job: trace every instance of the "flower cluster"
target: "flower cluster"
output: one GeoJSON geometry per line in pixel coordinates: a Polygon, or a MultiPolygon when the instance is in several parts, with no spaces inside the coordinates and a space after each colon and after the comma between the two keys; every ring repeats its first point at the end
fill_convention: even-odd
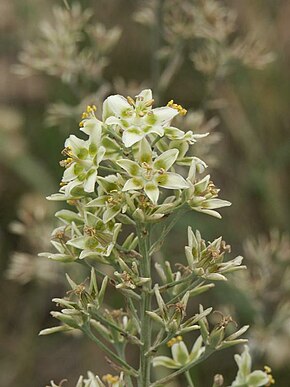
{"type": "MultiPolygon", "coordinates": [[[[56,254],[47,253],[43,254],[54,260],[71,261],[78,259],[93,258],[105,263],[109,262],[117,242],[118,235],[121,229],[121,223],[135,224],[141,221],[157,222],[166,215],[176,212],[181,208],[192,209],[216,216],[221,216],[213,209],[230,205],[230,203],[217,198],[218,193],[208,176],[198,179],[198,175],[204,171],[206,164],[201,160],[193,156],[187,156],[187,152],[199,137],[190,131],[185,132],[171,125],[172,119],[179,114],[185,114],[185,109],[171,101],[166,107],[152,108],[154,102],[151,90],[143,90],[134,100],[130,97],[125,98],[119,95],[110,96],[104,101],[101,121],[97,116],[96,106],[88,106],[82,117],[79,129],[87,136],[87,140],[70,134],[61,153],[67,157],[59,163],[65,168],[59,193],[49,196],[50,200],[66,200],[70,205],[75,207],[77,211],[63,210],[56,214],[63,224],[52,233],[52,243],[57,250],[56,254]]],[[[128,272],[119,276],[123,285],[129,282],[123,279],[128,277],[128,272]]]]}
{"type": "MultiPolygon", "coordinates": [[[[96,387],[125,387],[124,378],[124,376],[122,372],[119,376],[114,376],[110,374],[104,375],[101,379],[98,375],[94,375],[91,371],[88,371],[87,376],[87,378],[80,376],[75,387],[91,387],[89,386],[96,387]]],[[[52,380],[49,387],[63,387],[65,382],[68,380],[64,380],[58,384],[56,384],[52,380]]]]}
{"type": "Polygon", "coordinates": [[[247,341],[239,337],[248,329],[248,325],[228,334],[227,325],[233,321],[229,316],[211,330],[207,318],[213,309],[200,307],[199,312],[188,318],[186,313],[189,300],[199,294],[207,291],[215,285],[209,281],[225,280],[228,273],[244,268],[241,257],[224,262],[225,253],[231,249],[220,237],[207,245],[198,232],[188,231],[188,245],[185,249],[187,265],[177,264],[177,272],[173,271],[170,262],[156,263],[155,267],[163,283],[152,284],[151,257],[162,245],[166,236],[179,217],[187,211],[193,210],[217,217],[221,216],[215,209],[231,205],[228,201],[218,199],[218,190],[208,176],[202,176],[207,166],[192,150],[196,141],[205,135],[196,135],[190,130],[185,132],[172,125],[172,120],[178,115],[185,115],[187,110],[172,101],[166,106],[154,108],[151,90],[144,90],[134,98],[117,95],[109,96],[104,102],[102,111],[99,115],[96,106],[88,106],[82,117],[80,128],[83,138],[72,135],[67,139],[62,154],[67,157],[59,163],[65,168],[59,193],[50,196],[49,200],[66,201],[73,209],[64,209],[57,212],[56,216],[62,224],[52,232],[52,243],[58,252],[40,254],[55,261],[76,262],[91,270],[89,286],[85,282],[77,284],[67,275],[70,288],[65,297],[53,299],[62,309],[50,313],[61,322],[60,326],[45,329],[39,334],[44,335],[57,332],[79,330],[99,346],[106,354],[112,367],[122,372],[120,377],[106,375],[102,380],[90,373],[88,381],[81,378],[77,386],[90,385],[120,387],[131,384],[131,376],[142,382],[142,386],[164,385],[177,374],[171,374],[150,385],[150,364],[175,369],[178,374],[184,372],[214,352],[247,341]],[[126,299],[125,307],[115,310],[106,305],[105,292],[108,287],[126,299]],[[137,371],[126,360],[125,350],[128,343],[138,346],[140,351],[140,367],[137,371]],[[198,330],[199,334],[190,353],[181,336],[198,330]],[[158,354],[160,347],[167,343],[171,350],[172,358],[158,354]],[[153,341],[153,328],[156,324],[159,328],[159,332],[153,341]],[[151,308],[153,295],[156,300],[156,309],[151,308]],[[110,349],[112,345],[116,348],[116,353],[110,349]]]}

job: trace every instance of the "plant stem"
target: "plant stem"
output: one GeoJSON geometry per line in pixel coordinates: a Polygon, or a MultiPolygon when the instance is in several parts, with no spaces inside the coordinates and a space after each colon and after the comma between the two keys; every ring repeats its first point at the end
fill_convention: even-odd
{"type": "Polygon", "coordinates": [[[112,351],[101,341],[94,335],[88,327],[83,327],[82,330],[86,335],[88,337],[98,345],[109,357],[115,361],[120,365],[124,367],[124,371],[133,376],[137,378],[138,374],[127,362],[122,359],[112,351]]]}
{"type": "Polygon", "coordinates": [[[194,387],[194,384],[191,378],[190,372],[188,371],[186,371],[185,374],[187,381],[189,385],[189,387],[194,387]]]}
{"type": "MultiPolygon", "coordinates": [[[[141,311],[140,315],[141,329],[141,341],[144,343],[140,350],[140,367],[139,371],[140,375],[140,379],[138,385],[140,387],[148,387],[150,383],[150,370],[151,358],[146,356],[146,352],[147,353],[151,346],[151,320],[146,311],[151,309],[151,282],[150,282],[144,286],[143,291],[141,297],[141,311]]],[[[139,241],[139,251],[142,256],[140,263],[140,268],[141,276],[144,277],[151,278],[151,265],[149,252],[150,248],[150,227],[143,225],[137,225],[137,233],[139,241]]]]}

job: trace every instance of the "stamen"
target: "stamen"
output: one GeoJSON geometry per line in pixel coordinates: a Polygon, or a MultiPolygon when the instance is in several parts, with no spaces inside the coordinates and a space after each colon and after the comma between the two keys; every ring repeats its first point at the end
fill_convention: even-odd
{"type": "Polygon", "coordinates": [[[182,341],[183,340],[182,336],[178,335],[180,336],[178,336],[174,338],[173,338],[167,342],[167,346],[170,348],[171,347],[175,344],[182,341]]]}
{"type": "Polygon", "coordinates": [[[171,100],[167,103],[167,106],[177,110],[179,114],[183,116],[186,115],[187,111],[187,110],[180,105],[173,102],[175,101],[171,100]]]}

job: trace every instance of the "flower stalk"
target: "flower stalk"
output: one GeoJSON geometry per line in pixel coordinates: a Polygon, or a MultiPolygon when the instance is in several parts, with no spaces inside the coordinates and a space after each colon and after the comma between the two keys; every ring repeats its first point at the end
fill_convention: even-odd
{"type": "MultiPolygon", "coordinates": [[[[172,101],[167,106],[154,108],[151,90],[144,90],[134,98],[117,95],[109,96],[103,104],[102,119],[97,118],[95,105],[89,106],[82,117],[80,129],[88,138],[84,140],[72,135],[66,140],[63,155],[68,157],[60,163],[65,169],[59,193],[50,196],[49,200],[66,201],[72,208],[58,211],[56,215],[61,224],[52,232],[52,243],[57,252],[41,254],[52,260],[63,262],[78,263],[78,268],[91,269],[89,282],[77,283],[67,274],[67,280],[71,288],[64,297],[53,300],[62,310],[50,312],[62,325],[41,331],[41,335],[65,331],[79,330],[92,341],[106,354],[109,365],[121,374],[98,376],[88,372],[88,381],[99,387],[133,387],[133,377],[139,387],[152,387],[164,385],[175,378],[183,376],[190,387],[194,386],[189,370],[207,359],[212,353],[247,341],[239,337],[249,328],[245,326],[228,334],[227,325],[234,320],[229,316],[222,316],[221,322],[211,328],[207,318],[212,312],[212,308],[199,307],[199,311],[192,316],[187,316],[187,307],[192,298],[213,288],[215,281],[226,281],[228,274],[244,268],[241,256],[229,260],[225,258],[231,248],[220,237],[207,244],[198,231],[188,228],[188,240],[183,261],[176,264],[174,269],[169,259],[158,261],[156,252],[160,251],[166,238],[180,217],[191,210],[220,218],[218,208],[230,206],[229,202],[218,198],[219,191],[208,175],[199,177],[207,166],[203,161],[187,153],[190,148],[201,136],[175,128],[171,122],[177,114],[185,115],[187,110],[172,101]],[[139,369],[135,369],[129,362],[126,349],[129,344],[139,355],[139,369]],[[175,370],[159,380],[153,380],[152,367],[164,367],[175,370]],[[107,288],[119,294],[122,301],[121,309],[112,309],[107,288]],[[193,345],[191,351],[183,340],[185,334],[192,335],[193,345]],[[169,346],[171,357],[161,354],[169,346]]],[[[258,382],[272,380],[265,371],[254,372],[244,376],[250,380],[258,376],[258,382]]],[[[249,355],[235,358],[239,366],[244,358],[249,362],[249,355]]],[[[81,377],[78,387],[87,381],[81,377]]]]}

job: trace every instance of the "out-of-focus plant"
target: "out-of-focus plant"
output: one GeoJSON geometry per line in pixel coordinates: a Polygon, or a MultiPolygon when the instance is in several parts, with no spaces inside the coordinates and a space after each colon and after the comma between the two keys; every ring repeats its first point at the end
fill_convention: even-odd
{"type": "Polygon", "coordinates": [[[261,69],[273,60],[273,56],[262,41],[254,37],[254,32],[250,31],[248,35],[241,37],[237,34],[236,12],[221,1],[211,0],[187,0],[182,2],[158,0],[151,0],[141,5],[135,16],[135,20],[150,28],[155,38],[157,52],[153,53],[152,69],[153,77],[153,82],[161,96],[168,88],[186,60],[190,59],[195,69],[206,76],[208,83],[208,93],[212,91],[215,82],[229,74],[233,69],[233,64],[237,62],[253,68],[261,69]]]}
{"type": "Polygon", "coordinates": [[[37,256],[40,250],[48,247],[51,232],[52,222],[52,210],[42,198],[36,194],[31,194],[23,197],[19,205],[18,214],[19,220],[15,221],[10,224],[10,231],[20,238],[19,244],[23,246],[24,251],[17,251],[13,252],[6,274],[7,278],[18,282],[21,284],[25,284],[33,280],[37,281],[42,284],[60,281],[60,269],[59,265],[51,264],[46,260],[37,256]]]}
{"type": "Polygon", "coordinates": [[[42,21],[39,25],[36,39],[26,43],[19,57],[19,64],[15,66],[15,71],[20,75],[25,77],[41,73],[60,81],[68,87],[75,101],[73,105],[64,100],[53,103],[48,108],[48,124],[53,125],[62,124],[66,121],[75,122],[87,100],[91,100],[90,93],[94,90],[94,101],[99,94],[101,100],[108,91],[108,84],[103,77],[104,70],[110,61],[109,57],[110,53],[120,38],[121,32],[120,27],[107,28],[101,22],[95,22],[93,17],[94,13],[92,9],[88,8],[83,9],[77,2],[68,7],[54,6],[52,10],[52,21],[42,21]]]}
{"type": "MultiPolygon", "coordinates": [[[[55,213],[62,225],[55,229],[53,243],[57,253],[41,253],[54,261],[79,263],[86,266],[90,272],[89,284],[77,283],[67,275],[67,279],[71,288],[66,297],[53,299],[62,310],[50,312],[62,325],[42,330],[41,335],[74,330],[80,331],[100,347],[107,356],[112,367],[122,372],[121,377],[107,376],[102,379],[110,386],[133,386],[133,379],[142,387],[165,385],[174,378],[184,374],[189,385],[194,386],[189,370],[204,361],[215,352],[247,341],[239,337],[248,329],[247,325],[237,330],[231,326],[232,317],[223,317],[221,322],[211,328],[207,318],[213,309],[200,307],[194,316],[186,316],[188,304],[192,298],[211,289],[216,281],[226,281],[228,274],[245,268],[240,256],[230,260],[225,259],[230,247],[220,238],[206,244],[199,232],[188,228],[188,244],[185,248],[186,261],[178,265],[177,271],[173,270],[169,261],[155,263],[155,270],[161,279],[156,283],[153,263],[156,252],[160,250],[168,233],[183,214],[193,210],[221,218],[217,209],[231,205],[228,201],[217,198],[219,191],[208,175],[202,176],[206,166],[202,160],[189,154],[188,149],[201,137],[190,131],[184,132],[171,124],[175,116],[186,114],[186,110],[171,100],[165,107],[153,108],[152,90],[146,89],[134,98],[111,95],[104,101],[101,121],[96,116],[96,106],[88,106],[82,117],[80,128],[87,137],[86,141],[71,134],[67,140],[62,154],[66,157],[60,164],[65,168],[59,193],[52,195],[49,199],[68,202],[75,210],[64,209],[55,213]],[[118,315],[106,305],[108,287],[114,288],[122,298],[122,311],[118,315]],[[128,362],[126,349],[129,344],[139,348],[138,368],[128,362]],[[182,336],[195,331],[199,333],[190,353],[182,336]],[[176,370],[153,381],[152,366],[176,370]],[[162,352],[166,344],[171,348],[172,357],[164,356],[162,352]],[[121,239],[121,228],[127,237],[121,239]],[[104,264],[109,270],[103,271],[104,264]]],[[[239,371],[233,387],[242,383],[254,387],[272,384],[271,376],[265,371],[251,371],[251,362],[247,351],[240,357],[236,357],[239,371]]],[[[100,378],[91,375],[96,385],[103,386],[100,378]]],[[[82,386],[82,376],[77,385],[82,386]]]]}
{"type": "Polygon", "coordinates": [[[108,63],[108,55],[118,40],[121,32],[118,26],[108,30],[102,23],[93,23],[92,18],[93,12],[90,8],[82,9],[78,3],[74,3],[68,9],[57,6],[53,8],[52,22],[43,21],[40,25],[38,38],[31,42],[27,42],[19,58],[21,63],[17,66],[18,73],[23,76],[27,76],[36,73],[42,73],[59,78],[65,83],[73,85],[78,85],[82,83],[98,83],[102,78],[103,71],[108,63]]]}
{"type": "Polygon", "coordinates": [[[250,238],[245,242],[244,249],[249,268],[246,272],[240,274],[240,279],[235,284],[246,296],[253,312],[252,320],[253,326],[250,331],[251,341],[251,346],[256,356],[265,355],[268,361],[278,367],[289,363],[289,353],[290,333],[289,329],[290,317],[289,304],[290,288],[289,284],[290,274],[290,241],[288,235],[279,233],[278,230],[273,230],[268,237],[266,235],[262,235],[256,239],[250,238]]]}

